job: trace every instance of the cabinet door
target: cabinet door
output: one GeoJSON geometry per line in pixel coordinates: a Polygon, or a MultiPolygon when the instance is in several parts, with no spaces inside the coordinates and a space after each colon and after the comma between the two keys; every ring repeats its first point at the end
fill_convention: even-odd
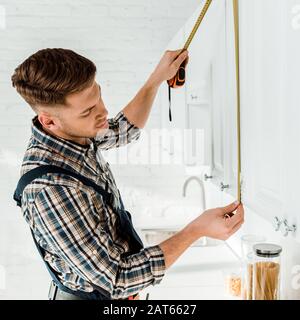
{"type": "Polygon", "coordinates": [[[284,23],[286,27],[286,43],[283,42],[281,50],[286,48],[287,56],[281,63],[284,63],[283,67],[286,71],[286,75],[283,79],[285,87],[285,95],[283,105],[282,115],[285,123],[284,128],[284,148],[282,156],[284,163],[284,192],[285,206],[284,215],[288,220],[290,224],[295,223],[298,227],[298,240],[300,240],[300,234],[299,230],[300,224],[300,204],[299,200],[300,192],[299,184],[300,180],[300,149],[299,145],[300,131],[300,109],[299,105],[300,99],[300,89],[299,91],[300,78],[300,5],[299,1],[294,0],[283,1],[286,8],[281,11],[284,16],[284,23]]]}
{"type": "MultiPolygon", "coordinates": [[[[215,59],[215,63],[217,63],[219,71],[219,74],[214,74],[214,77],[219,77],[213,81],[220,81],[219,90],[221,95],[222,103],[221,105],[222,109],[219,113],[222,118],[222,141],[223,145],[222,149],[223,169],[222,167],[223,177],[222,182],[226,187],[223,192],[230,195],[234,198],[237,198],[238,158],[238,139],[237,130],[238,126],[237,115],[237,93],[236,70],[235,34],[234,25],[233,4],[233,0],[224,0],[225,7],[223,21],[223,33],[217,50],[218,54],[215,59]]],[[[217,144],[215,140],[213,144],[217,144]]],[[[224,199],[227,199],[226,194],[224,199]]]]}
{"type": "Polygon", "coordinates": [[[285,62],[287,58],[286,53],[286,22],[282,13],[286,10],[286,1],[278,0],[253,0],[241,2],[242,15],[242,29],[241,38],[245,39],[242,43],[241,55],[242,117],[242,152],[243,192],[242,196],[244,204],[271,221],[275,215],[284,216],[284,211],[285,162],[284,158],[286,129],[285,124],[285,114],[287,110],[286,101],[287,95],[285,81],[286,81],[285,62]]]}
{"type": "Polygon", "coordinates": [[[213,182],[219,186],[222,182],[226,187],[223,192],[228,193],[236,199],[237,193],[237,120],[236,77],[235,54],[234,24],[233,13],[233,5],[232,0],[225,0],[222,4],[224,8],[220,17],[221,32],[219,32],[218,45],[213,53],[212,74],[212,111],[213,133],[213,160],[212,164],[214,177],[213,182]]]}
{"type": "Polygon", "coordinates": [[[224,84],[225,92],[224,122],[225,123],[224,138],[226,143],[224,150],[224,162],[225,166],[224,175],[224,180],[230,187],[224,191],[236,198],[237,196],[238,157],[238,146],[237,142],[238,138],[237,131],[238,126],[237,119],[237,100],[236,63],[235,40],[234,20],[233,9],[233,0],[226,0],[225,17],[225,36],[226,46],[225,57],[226,61],[225,66],[226,79],[224,84]]]}

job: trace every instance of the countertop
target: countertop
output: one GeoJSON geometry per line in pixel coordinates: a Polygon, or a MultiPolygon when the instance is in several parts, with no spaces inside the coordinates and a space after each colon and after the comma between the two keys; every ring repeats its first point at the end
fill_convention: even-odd
{"type": "Polygon", "coordinates": [[[140,295],[141,299],[145,299],[147,293],[149,293],[149,300],[230,300],[239,298],[229,295],[225,289],[226,277],[232,273],[237,273],[241,272],[239,260],[224,242],[216,246],[199,247],[201,246],[191,247],[185,251],[171,267],[167,270],[165,275],[160,284],[155,286],[151,286],[143,290],[140,295]]]}

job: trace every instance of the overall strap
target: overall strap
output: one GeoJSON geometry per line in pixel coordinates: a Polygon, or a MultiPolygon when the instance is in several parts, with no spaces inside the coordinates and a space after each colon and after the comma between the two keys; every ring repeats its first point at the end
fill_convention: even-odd
{"type": "Polygon", "coordinates": [[[13,197],[19,207],[21,207],[21,200],[23,192],[26,186],[32,182],[33,180],[42,176],[49,173],[54,173],[63,174],[74,177],[75,179],[79,180],[84,184],[93,188],[102,195],[104,202],[111,204],[113,195],[105,190],[100,186],[95,183],[91,180],[83,176],[72,170],[62,168],[57,166],[51,165],[44,165],[33,169],[29,171],[22,176],[19,181],[13,197]]]}
{"type": "MultiPolygon", "coordinates": [[[[99,186],[91,180],[79,174],[72,170],[68,170],[57,166],[51,165],[43,165],[29,171],[21,177],[19,181],[13,198],[17,203],[17,205],[21,207],[21,202],[22,194],[26,186],[31,183],[34,179],[38,178],[48,173],[52,173],[65,174],[73,177],[79,180],[86,185],[94,188],[98,192],[102,195],[104,202],[110,202],[112,199],[112,195],[99,186]]],[[[93,300],[106,300],[111,298],[108,292],[101,288],[92,284],[94,291],[90,293],[78,290],[74,291],[63,285],[59,279],[57,273],[44,258],[47,251],[42,247],[38,243],[31,228],[30,228],[33,239],[38,251],[41,256],[52,279],[59,289],[65,292],[76,295],[84,299],[93,300]]]]}
{"type": "MultiPolygon", "coordinates": [[[[26,186],[31,183],[34,179],[38,178],[46,174],[51,173],[65,174],[71,176],[80,181],[85,185],[92,187],[96,192],[101,193],[104,203],[113,206],[113,194],[108,192],[91,180],[79,174],[72,170],[65,169],[54,165],[43,165],[29,171],[22,176],[19,181],[13,197],[17,204],[17,205],[21,207],[21,201],[23,192],[26,186]]],[[[44,260],[46,250],[39,245],[35,238],[33,231],[31,230],[34,242],[55,284],[63,291],[76,295],[85,299],[94,300],[104,300],[109,299],[110,295],[103,289],[95,285],[90,283],[93,287],[95,291],[88,293],[81,291],[74,291],[64,286],[59,279],[56,271],[50,266],[48,262],[44,260]]],[[[121,207],[116,209],[119,223],[119,232],[128,239],[131,247],[131,252],[125,253],[124,257],[135,252],[140,251],[143,247],[142,241],[134,229],[131,219],[131,216],[129,212],[125,210],[124,205],[119,191],[121,207]]]]}

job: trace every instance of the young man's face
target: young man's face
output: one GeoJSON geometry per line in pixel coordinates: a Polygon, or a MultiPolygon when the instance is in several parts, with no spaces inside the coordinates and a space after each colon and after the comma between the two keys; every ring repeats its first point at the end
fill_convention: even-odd
{"type": "Polygon", "coordinates": [[[44,127],[60,137],[80,142],[82,138],[94,138],[97,134],[101,134],[107,132],[108,126],[107,117],[108,113],[102,100],[101,95],[101,88],[95,80],[92,85],[80,92],[68,95],[66,99],[66,106],[58,107],[54,115],[51,116],[52,122],[45,126],[39,115],[39,119],[42,123],[44,127]]]}

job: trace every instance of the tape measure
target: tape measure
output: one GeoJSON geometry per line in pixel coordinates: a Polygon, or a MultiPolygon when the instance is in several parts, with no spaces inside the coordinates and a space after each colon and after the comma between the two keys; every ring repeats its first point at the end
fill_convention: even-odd
{"type": "Polygon", "coordinates": [[[234,27],[235,35],[235,49],[236,71],[236,90],[237,98],[236,96],[237,102],[237,167],[238,165],[237,172],[238,176],[237,177],[237,189],[238,193],[237,198],[241,203],[241,145],[241,110],[240,77],[240,63],[239,40],[239,5],[238,0],[233,0],[234,27]]]}
{"type": "MultiPolygon", "coordinates": [[[[171,79],[166,82],[168,82],[169,96],[169,120],[172,121],[171,108],[171,88],[178,88],[183,86],[185,82],[185,78],[186,74],[185,69],[187,63],[186,59],[181,65],[178,71],[175,76],[171,79]]],[[[207,0],[189,36],[183,48],[179,54],[180,55],[183,51],[187,50],[193,39],[206,14],[212,2],[212,0],[207,0]]]]}

